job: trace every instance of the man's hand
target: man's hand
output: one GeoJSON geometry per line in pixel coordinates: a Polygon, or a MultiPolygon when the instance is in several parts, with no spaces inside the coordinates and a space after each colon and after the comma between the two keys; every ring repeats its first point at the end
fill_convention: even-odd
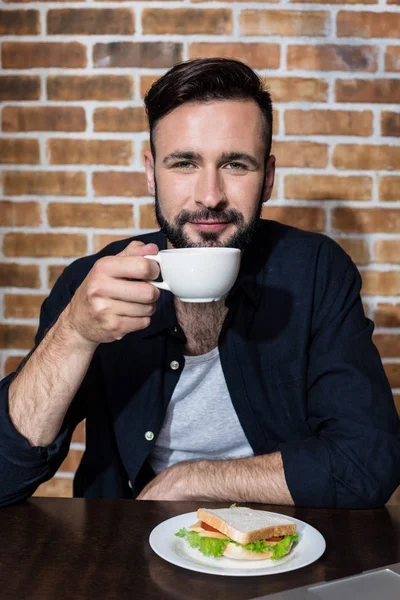
{"type": "Polygon", "coordinates": [[[137,500],[164,500],[229,501],[267,503],[274,504],[293,505],[293,500],[286,483],[280,451],[274,453],[246,458],[223,460],[207,460],[191,461],[178,463],[160,473],[146,486],[138,496],[137,500]]]}
{"type": "Polygon", "coordinates": [[[159,272],[159,267],[155,261],[143,257],[148,254],[157,254],[159,248],[154,244],[145,245],[138,241],[133,241],[119,254],[115,256],[106,256],[98,260],[74,295],[63,316],[66,323],[74,334],[78,334],[86,343],[97,345],[119,340],[127,334],[145,328],[150,324],[151,316],[156,311],[156,304],[161,292],[147,281],[157,279],[159,272]]]}
{"type": "Polygon", "coordinates": [[[179,463],[163,471],[150,482],[145,487],[137,497],[136,500],[190,500],[194,499],[191,495],[187,479],[189,476],[189,466],[193,463],[179,463]]]}

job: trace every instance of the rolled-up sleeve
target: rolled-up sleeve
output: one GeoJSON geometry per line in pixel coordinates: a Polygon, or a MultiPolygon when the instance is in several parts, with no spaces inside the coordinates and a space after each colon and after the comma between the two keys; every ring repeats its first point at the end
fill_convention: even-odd
{"type": "Polygon", "coordinates": [[[400,425],[389,384],[378,352],[372,340],[373,323],[365,317],[360,297],[361,277],[352,261],[332,242],[321,256],[317,279],[311,341],[308,354],[307,395],[307,423],[310,433],[305,439],[286,442],[280,445],[287,484],[296,505],[323,507],[368,508],[382,506],[400,483],[400,425]]]}
{"type": "MultiPolygon", "coordinates": [[[[5,377],[0,383],[0,506],[11,504],[30,497],[41,483],[50,479],[58,469],[68,452],[73,431],[79,421],[84,418],[84,405],[79,397],[83,384],[66,414],[63,424],[56,439],[47,447],[32,447],[27,439],[16,430],[10,418],[8,405],[9,391],[10,384],[23,366],[24,361],[17,371],[5,377]]],[[[33,353],[47,332],[56,321],[58,317],[70,300],[72,295],[67,268],[55,285],[50,295],[44,302],[41,308],[39,328],[35,337],[35,346],[28,357],[33,353]]]]}

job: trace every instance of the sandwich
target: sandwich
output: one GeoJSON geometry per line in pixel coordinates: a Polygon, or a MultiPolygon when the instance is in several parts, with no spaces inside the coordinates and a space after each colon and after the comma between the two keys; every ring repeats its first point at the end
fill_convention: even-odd
{"type": "Polygon", "coordinates": [[[197,514],[198,521],[187,529],[183,528],[174,535],[186,539],[192,548],[196,548],[205,556],[219,557],[223,556],[234,559],[245,560],[264,560],[268,559],[277,560],[288,554],[298,538],[296,531],[296,523],[269,512],[243,507],[237,507],[233,505],[229,508],[211,510],[202,508],[198,509],[197,514]]]}

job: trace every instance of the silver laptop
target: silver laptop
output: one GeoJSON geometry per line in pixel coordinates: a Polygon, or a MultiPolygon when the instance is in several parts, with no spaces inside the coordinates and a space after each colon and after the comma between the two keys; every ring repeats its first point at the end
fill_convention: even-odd
{"type": "Polygon", "coordinates": [[[400,562],[398,563],[349,577],[335,580],[330,582],[306,586],[274,594],[259,597],[251,600],[345,600],[350,599],[359,600],[400,600],[400,562]]]}

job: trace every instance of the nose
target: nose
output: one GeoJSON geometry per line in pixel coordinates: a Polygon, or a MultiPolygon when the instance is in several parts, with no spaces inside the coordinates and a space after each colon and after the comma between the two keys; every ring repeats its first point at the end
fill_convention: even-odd
{"type": "Polygon", "coordinates": [[[196,204],[211,209],[221,209],[228,203],[224,191],[222,178],[218,170],[209,168],[202,171],[198,180],[195,192],[196,193],[195,200],[196,204]]]}

